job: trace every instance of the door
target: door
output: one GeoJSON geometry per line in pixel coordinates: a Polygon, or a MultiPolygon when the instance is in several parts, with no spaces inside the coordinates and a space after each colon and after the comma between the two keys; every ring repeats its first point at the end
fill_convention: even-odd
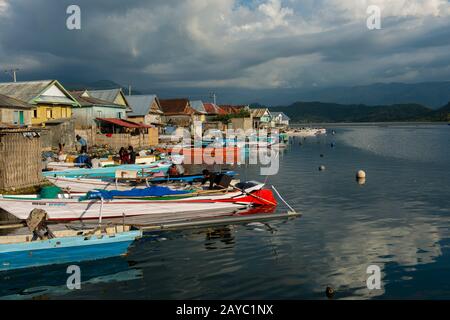
{"type": "Polygon", "coordinates": [[[24,111],[19,111],[19,123],[20,125],[24,125],[24,111]]]}

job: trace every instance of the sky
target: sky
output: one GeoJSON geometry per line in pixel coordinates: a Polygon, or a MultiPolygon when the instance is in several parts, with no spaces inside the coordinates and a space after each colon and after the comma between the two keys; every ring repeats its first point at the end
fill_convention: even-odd
{"type": "MultiPolygon", "coordinates": [[[[55,78],[68,83],[84,83],[105,79],[148,92],[160,90],[167,95],[176,95],[191,90],[199,94],[214,91],[223,92],[225,100],[237,90],[281,92],[288,89],[322,88],[376,83],[437,81],[450,80],[450,2],[446,0],[188,0],[69,0],[0,0],[0,69],[19,68],[18,79],[23,80],[55,78]],[[69,30],[66,26],[67,6],[77,4],[81,10],[81,30],[69,30]],[[381,11],[381,30],[370,30],[367,26],[367,7],[377,5],[381,11]]],[[[10,81],[9,76],[1,71],[0,81],[10,81]]]]}

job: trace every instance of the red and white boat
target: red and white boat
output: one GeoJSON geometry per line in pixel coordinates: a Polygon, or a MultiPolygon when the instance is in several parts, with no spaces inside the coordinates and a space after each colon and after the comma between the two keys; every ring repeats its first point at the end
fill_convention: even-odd
{"type": "Polygon", "coordinates": [[[87,199],[79,194],[67,194],[61,195],[56,199],[42,199],[38,195],[18,196],[0,196],[0,207],[21,220],[27,219],[30,212],[37,207],[47,212],[49,220],[60,221],[82,220],[86,219],[119,218],[137,216],[162,217],[171,218],[193,213],[203,212],[205,214],[215,215],[221,211],[242,210],[252,207],[259,207],[276,206],[277,202],[271,190],[264,188],[264,184],[253,182],[239,183],[233,191],[210,191],[155,197],[123,197],[117,196],[111,199],[98,198],[94,199],[87,199]]]}

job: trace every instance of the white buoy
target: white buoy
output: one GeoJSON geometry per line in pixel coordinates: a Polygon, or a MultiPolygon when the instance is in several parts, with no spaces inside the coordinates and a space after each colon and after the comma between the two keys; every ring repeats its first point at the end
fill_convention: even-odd
{"type": "Polygon", "coordinates": [[[365,171],[361,170],[359,170],[356,175],[357,178],[360,179],[364,179],[366,178],[366,174],[365,171]]]}
{"type": "Polygon", "coordinates": [[[319,171],[324,171],[325,170],[325,166],[324,165],[320,165],[322,166],[319,166],[319,171]]]}

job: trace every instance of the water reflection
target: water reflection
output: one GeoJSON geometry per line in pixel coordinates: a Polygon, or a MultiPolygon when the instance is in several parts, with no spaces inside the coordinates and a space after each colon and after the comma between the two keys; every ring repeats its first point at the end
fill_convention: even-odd
{"type": "MultiPolygon", "coordinates": [[[[0,299],[7,300],[38,299],[47,299],[64,296],[73,292],[67,288],[66,282],[70,274],[67,274],[67,268],[69,264],[58,265],[10,271],[0,273],[0,299]]],[[[121,257],[112,258],[75,264],[80,267],[81,273],[81,289],[78,291],[82,292],[86,286],[95,285],[93,286],[109,283],[125,282],[143,278],[142,270],[131,268],[125,259],[121,257]]]]}

